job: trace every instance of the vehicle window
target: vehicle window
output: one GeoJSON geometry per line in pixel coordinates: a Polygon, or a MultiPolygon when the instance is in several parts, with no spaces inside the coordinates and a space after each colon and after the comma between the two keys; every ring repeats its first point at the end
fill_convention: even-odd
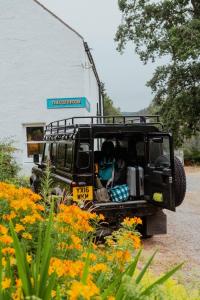
{"type": "Polygon", "coordinates": [[[72,142],[68,142],[66,145],[65,161],[65,167],[70,170],[72,165],[73,155],[73,147],[74,143],[72,142]]]}
{"type": "Polygon", "coordinates": [[[79,150],[81,151],[88,152],[89,152],[89,144],[83,143],[81,143],[80,146],[79,150]]]}
{"type": "Polygon", "coordinates": [[[77,167],[80,169],[85,169],[89,168],[90,162],[90,145],[87,143],[80,143],[79,149],[78,152],[77,167]]]}
{"type": "Polygon", "coordinates": [[[144,142],[139,142],[136,144],[136,148],[137,156],[144,156],[144,142]]]}
{"type": "Polygon", "coordinates": [[[65,155],[66,145],[65,143],[62,143],[58,144],[58,150],[57,161],[56,161],[58,169],[59,168],[64,168],[65,166],[65,155]]]}
{"type": "Polygon", "coordinates": [[[170,146],[169,137],[158,137],[150,139],[149,144],[149,152],[150,150],[149,156],[149,160],[150,164],[154,165],[158,167],[164,167],[162,166],[169,167],[170,167],[170,146]]]}
{"type": "Polygon", "coordinates": [[[45,147],[44,150],[43,162],[48,163],[46,162],[50,161],[50,154],[51,144],[46,143],[44,147],[45,147]]]}
{"type": "Polygon", "coordinates": [[[56,143],[52,143],[51,146],[51,162],[54,166],[56,162],[56,149],[57,149],[56,145],[57,147],[56,143]]]}

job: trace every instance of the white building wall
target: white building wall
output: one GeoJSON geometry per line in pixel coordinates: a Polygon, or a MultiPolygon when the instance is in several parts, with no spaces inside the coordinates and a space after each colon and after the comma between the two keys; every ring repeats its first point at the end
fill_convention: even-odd
{"type": "MultiPolygon", "coordinates": [[[[32,161],[26,157],[26,142],[25,129],[24,125],[31,124],[46,124],[54,120],[75,116],[88,115],[87,109],[83,108],[47,109],[47,98],[87,97],[91,105],[91,115],[96,115],[96,110],[98,99],[98,85],[92,69],[89,65],[82,38],[67,27],[32,0],[0,0],[0,105],[1,109],[0,126],[1,129],[0,138],[7,137],[11,137],[16,140],[16,144],[19,150],[16,155],[19,163],[27,168],[26,163],[32,161]]],[[[29,164],[28,169],[33,165],[29,164]]]]}

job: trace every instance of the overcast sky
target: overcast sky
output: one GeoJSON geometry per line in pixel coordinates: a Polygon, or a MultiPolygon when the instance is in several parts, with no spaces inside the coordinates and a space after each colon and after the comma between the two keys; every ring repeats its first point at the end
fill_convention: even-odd
{"type": "Polygon", "coordinates": [[[96,65],[100,78],[105,84],[108,93],[116,105],[120,107],[122,111],[132,112],[137,111],[148,106],[152,98],[151,90],[145,86],[146,81],[151,78],[153,72],[154,66],[151,65],[145,66],[140,62],[139,58],[134,52],[134,48],[130,46],[128,48],[122,56],[116,50],[116,45],[114,41],[114,36],[121,19],[119,8],[118,10],[117,0],[39,0],[42,3],[80,33],[88,43],[91,49],[92,54],[95,60],[96,65]]]}

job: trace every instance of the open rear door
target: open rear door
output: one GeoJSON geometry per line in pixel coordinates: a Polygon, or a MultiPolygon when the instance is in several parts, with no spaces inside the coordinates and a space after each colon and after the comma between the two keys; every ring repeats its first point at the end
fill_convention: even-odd
{"type": "Polygon", "coordinates": [[[147,165],[145,172],[145,191],[146,199],[153,204],[160,207],[165,208],[169,210],[175,211],[174,190],[173,176],[174,172],[174,164],[173,145],[172,136],[169,134],[164,134],[157,133],[153,134],[149,134],[146,139],[147,165]]]}

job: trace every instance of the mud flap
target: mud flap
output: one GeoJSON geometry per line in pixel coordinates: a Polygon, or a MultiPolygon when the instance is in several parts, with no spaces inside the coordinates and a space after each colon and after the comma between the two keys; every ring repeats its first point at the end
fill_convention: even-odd
{"type": "Polygon", "coordinates": [[[167,217],[165,213],[161,210],[162,211],[158,211],[156,214],[148,216],[145,218],[144,227],[144,234],[147,236],[149,236],[161,234],[166,234],[167,232],[167,217]]]}

